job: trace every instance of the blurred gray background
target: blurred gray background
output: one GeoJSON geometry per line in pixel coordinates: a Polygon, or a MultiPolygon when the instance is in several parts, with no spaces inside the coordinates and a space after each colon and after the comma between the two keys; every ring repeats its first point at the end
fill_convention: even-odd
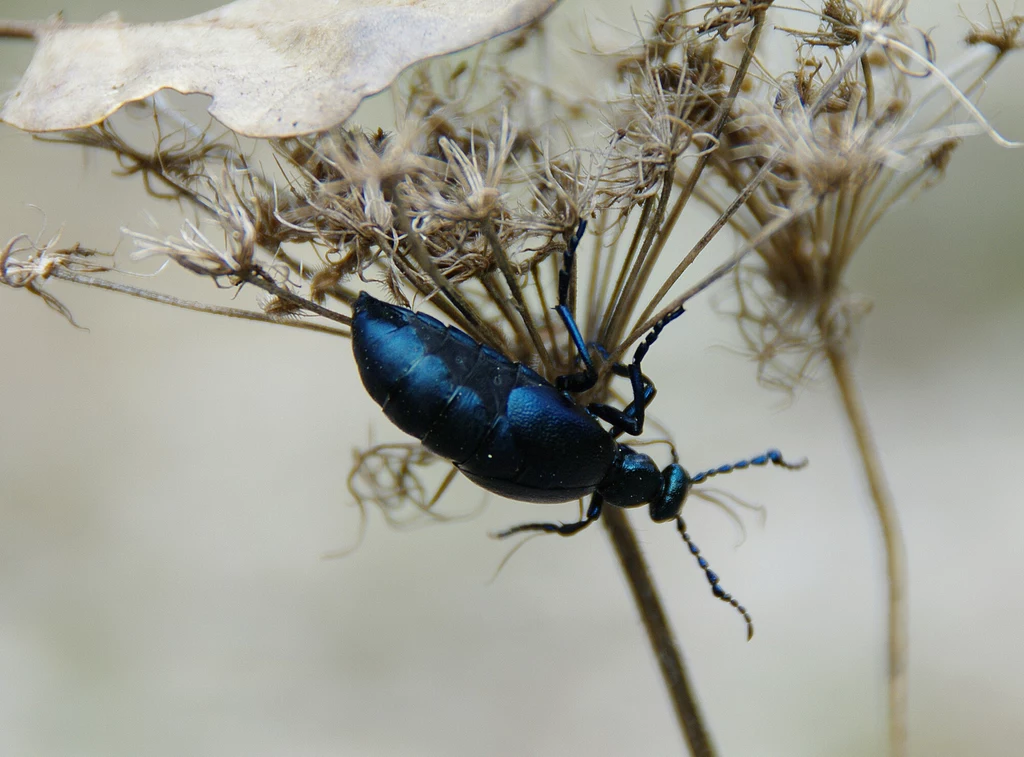
{"type": "MultiPolygon", "coordinates": [[[[276,327],[214,319],[109,294],[52,286],[88,331],[74,329],[35,298],[5,288],[0,294],[0,752],[11,756],[448,755],[681,754],[683,747],[644,633],[601,528],[572,539],[534,539],[488,584],[509,545],[488,539],[487,532],[526,520],[574,517],[574,505],[544,508],[490,499],[481,517],[400,533],[372,512],[363,545],[345,560],[322,560],[322,553],[350,544],[360,521],[344,486],[354,444],[401,439],[360,387],[347,341],[276,327]]],[[[944,184],[883,220],[856,259],[848,283],[875,302],[863,330],[857,371],[905,529],[911,575],[911,742],[914,755],[1017,755],[1024,740],[1023,551],[1024,371],[1024,152],[1003,151],[979,137],[958,150],[944,184]]],[[[645,364],[660,388],[655,415],[673,431],[685,465],[698,470],[775,446],[812,464],[800,474],[760,470],[728,479],[727,490],[768,507],[767,521],[745,513],[746,541],[720,512],[694,499],[687,507],[689,527],[724,582],[753,612],[758,634],[745,644],[741,619],[714,599],[673,528],[654,528],[642,510],[633,515],[686,654],[711,728],[723,755],[861,755],[882,753],[885,733],[884,591],[880,545],[847,429],[827,377],[801,392],[793,403],[756,385],[753,366],[731,352],[739,338],[704,298],[645,364]]],[[[7,128],[0,130],[0,237],[63,228],[63,240],[105,249],[128,245],[118,228],[174,230],[182,218],[175,208],[143,196],[139,180],[113,178],[111,160],[75,148],[43,144],[7,128]]],[[[1023,57],[993,76],[982,107],[1006,135],[1024,140],[1023,57]]],[[[932,30],[942,61],[957,55],[964,24],[953,1],[911,4],[916,24],[932,30]]],[[[62,8],[70,20],[90,20],[118,6],[98,1],[48,6],[4,0],[0,17],[38,18],[62,8]]],[[[0,82],[11,89],[32,54],[29,43],[0,45],[0,82]]],[[[192,2],[119,8],[133,20],[168,19],[212,7],[192,2]]],[[[169,274],[173,291],[202,300],[215,297],[208,284],[169,274]]],[[[469,510],[482,500],[479,489],[460,481],[446,495],[469,510]]],[[[557,21],[585,39],[580,3],[566,3],[557,21]]],[[[611,4],[588,15],[629,29],[629,12],[611,4]]]]}

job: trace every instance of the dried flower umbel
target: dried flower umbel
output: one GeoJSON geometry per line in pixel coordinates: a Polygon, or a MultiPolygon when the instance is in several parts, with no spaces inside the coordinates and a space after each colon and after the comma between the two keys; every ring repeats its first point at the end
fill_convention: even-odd
{"type": "MultiPolygon", "coordinates": [[[[138,258],[161,256],[221,287],[256,287],[265,293],[261,311],[184,302],[109,280],[123,265],[85,250],[15,237],[0,258],[0,282],[29,290],[69,316],[44,283],[51,278],[124,291],[194,309],[346,334],[351,304],[364,287],[414,308],[431,308],[475,338],[553,378],[573,369],[575,351],[554,315],[560,255],[582,219],[591,222],[570,300],[586,339],[601,343],[609,353],[599,383],[579,401],[603,401],[615,392],[611,367],[654,321],[723,277],[732,276],[738,300],[734,314],[764,382],[787,389],[808,378],[819,362],[830,366],[854,430],[885,540],[889,577],[890,753],[906,754],[906,601],[903,551],[899,528],[850,368],[850,348],[867,301],[846,290],[843,273],[885,212],[938,181],[961,139],[981,133],[1008,147],[972,102],[986,75],[1020,45],[1021,19],[990,12],[988,25],[971,25],[967,60],[943,65],[929,39],[906,19],[907,3],[825,1],[818,12],[775,12],[770,2],[714,2],[687,11],[663,10],[637,46],[611,57],[600,97],[559,96],[484,55],[471,65],[429,64],[406,77],[401,123],[392,130],[346,127],[272,143],[278,171],[267,173],[232,140],[215,140],[155,99],[144,106],[157,128],[154,149],[137,148],[109,122],[59,139],[116,154],[125,173],[142,177],[146,190],[188,204],[198,214],[176,238],[134,233],[138,258]],[[741,240],[735,253],[703,280],[679,284],[691,262],[727,227],[741,240]],[[690,203],[717,211],[719,219],[678,256],[680,219],[690,203]],[[671,248],[672,272],[660,279],[654,272],[671,248]],[[770,63],[783,45],[792,53],[781,66],[770,63]],[[339,324],[313,326],[311,314],[339,324]]],[[[682,725],[694,754],[714,753],[639,551],[624,519],[614,512],[604,518],[637,597],[682,725]]],[[[417,448],[383,445],[359,453],[349,486],[358,502],[378,504],[394,520],[403,502],[432,514],[447,481],[433,487],[423,470],[436,461],[417,448]]]]}

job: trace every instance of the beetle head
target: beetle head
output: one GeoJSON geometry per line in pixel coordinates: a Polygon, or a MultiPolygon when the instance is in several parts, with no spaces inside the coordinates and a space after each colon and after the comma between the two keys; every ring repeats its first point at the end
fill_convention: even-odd
{"type": "Polygon", "coordinates": [[[598,488],[598,492],[608,504],[619,507],[632,507],[649,503],[650,515],[655,522],[663,522],[677,517],[692,483],[691,478],[679,464],[673,463],[660,471],[650,456],[638,452],[626,445],[620,443],[616,459],[608,475],[598,488]]]}
{"type": "Polygon", "coordinates": [[[677,517],[680,513],[684,500],[692,485],[692,480],[679,463],[672,463],[661,471],[663,486],[661,496],[650,502],[650,517],[656,522],[664,522],[677,517]]]}

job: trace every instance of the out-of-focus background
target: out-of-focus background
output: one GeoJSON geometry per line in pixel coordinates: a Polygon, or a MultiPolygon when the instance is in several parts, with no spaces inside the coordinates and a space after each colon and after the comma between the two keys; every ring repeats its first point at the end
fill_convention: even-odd
{"type": "MultiPolygon", "coordinates": [[[[344,560],[322,560],[322,553],[350,544],[360,522],[344,485],[355,444],[401,438],[361,389],[347,341],[282,328],[217,319],[107,294],[52,286],[87,330],[76,330],[24,292],[0,290],[0,755],[44,756],[681,754],[683,748],[640,622],[600,527],[572,539],[532,540],[489,582],[508,548],[487,533],[526,520],[574,517],[574,505],[542,508],[492,499],[478,518],[409,531],[392,531],[372,512],[362,546],[344,560]]],[[[1005,151],[978,137],[957,151],[944,184],[880,223],[852,267],[850,284],[875,302],[862,333],[857,372],[905,528],[911,579],[910,737],[914,755],[1017,755],[1024,740],[1022,461],[1024,457],[1024,152],[1005,151]]],[[[693,499],[687,523],[727,587],[752,610],[758,633],[748,645],[736,613],[715,601],[673,528],[653,526],[641,510],[633,515],[686,654],[711,729],[724,755],[860,755],[882,753],[885,732],[884,587],[879,539],[843,416],[827,379],[799,392],[794,402],[756,386],[753,366],[731,352],[739,338],[704,298],[660,343],[645,366],[660,388],[655,415],[673,430],[685,465],[698,470],[774,447],[812,462],[801,474],[759,469],[722,482],[730,492],[768,506],[766,522],[745,513],[746,541],[718,510],[693,499]]],[[[138,179],[115,179],[109,159],[0,131],[0,237],[63,228],[63,240],[103,249],[127,244],[118,228],[173,231],[182,218],[175,208],[145,197],[138,179]]],[[[993,76],[982,107],[1010,138],[1024,139],[1023,56],[993,76]]],[[[910,4],[915,22],[933,33],[941,60],[958,55],[964,24],[953,1],[910,4]]],[[[632,27],[628,11],[589,4],[567,2],[557,11],[583,42],[590,26],[632,27]]],[[[70,20],[91,20],[118,6],[97,0],[52,6],[5,0],[1,16],[34,19],[62,8],[70,20]]],[[[0,44],[0,81],[10,90],[30,58],[29,43],[0,44]]],[[[134,20],[168,19],[211,7],[197,1],[118,9],[134,20]]],[[[470,509],[482,501],[481,491],[460,480],[446,496],[470,509]]],[[[210,300],[209,284],[179,276],[178,294],[210,300]]]]}

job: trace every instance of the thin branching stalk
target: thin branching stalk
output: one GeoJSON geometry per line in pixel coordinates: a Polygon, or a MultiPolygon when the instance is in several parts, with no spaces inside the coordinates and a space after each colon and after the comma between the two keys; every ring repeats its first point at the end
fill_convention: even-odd
{"type": "Polygon", "coordinates": [[[41,30],[45,28],[45,24],[40,22],[22,22],[10,20],[2,20],[0,23],[0,37],[5,37],[15,39],[33,39],[41,30]]]}
{"type": "MultiPolygon", "coordinates": [[[[177,297],[132,286],[86,274],[72,272],[65,269],[57,269],[52,272],[52,277],[72,283],[127,295],[136,298],[190,311],[232,318],[287,326],[293,328],[344,337],[350,336],[348,331],[318,323],[271,315],[257,311],[221,306],[195,301],[185,300],[177,297]]],[[[336,319],[339,314],[332,314],[332,321],[336,319]]],[[[347,319],[339,322],[347,325],[347,319]]]]}
{"type": "MultiPolygon", "coordinates": [[[[766,17],[767,4],[753,12],[753,25],[739,65],[733,77],[728,94],[724,100],[709,136],[711,141],[717,141],[721,136],[754,57],[766,17]]],[[[665,221],[664,232],[658,239],[652,258],[657,259],[694,191],[714,151],[708,149],[701,151],[665,221]]],[[[638,318],[641,322],[646,321],[707,243],[697,245],[670,274],[638,318]]],[[[753,191],[748,186],[743,192],[748,195],[753,191]]],[[[704,235],[709,241],[713,234],[704,235]]]]}
{"type": "Polygon", "coordinates": [[[716,753],[698,703],[680,648],[670,624],[638,541],[625,512],[610,507],[603,517],[604,524],[632,593],[674,709],[682,733],[691,754],[695,757],[713,757],[716,753]]]}
{"type": "Polygon", "coordinates": [[[827,356],[841,401],[852,431],[884,543],[887,596],[887,622],[888,731],[889,751],[890,755],[906,755],[908,742],[907,731],[908,689],[907,678],[909,645],[907,556],[898,514],[885,477],[879,453],[873,437],[859,390],[845,350],[840,347],[828,347],[827,356]]]}

